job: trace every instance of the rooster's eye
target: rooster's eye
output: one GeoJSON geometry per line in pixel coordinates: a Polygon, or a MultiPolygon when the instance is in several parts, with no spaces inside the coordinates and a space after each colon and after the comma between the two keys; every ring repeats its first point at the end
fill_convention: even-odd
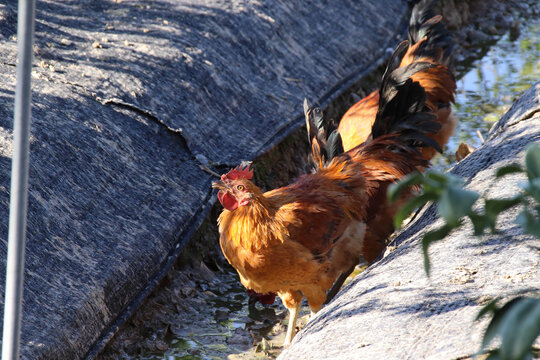
{"type": "Polygon", "coordinates": [[[242,191],[244,191],[245,187],[242,185],[238,185],[236,186],[237,190],[242,191]]]}

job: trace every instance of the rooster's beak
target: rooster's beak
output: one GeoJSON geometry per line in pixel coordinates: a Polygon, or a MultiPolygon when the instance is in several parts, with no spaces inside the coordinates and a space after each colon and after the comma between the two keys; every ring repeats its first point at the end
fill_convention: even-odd
{"type": "Polygon", "coordinates": [[[226,187],[224,183],[220,180],[216,181],[212,183],[212,188],[216,188],[220,190],[222,190],[226,189],[226,187]]]}

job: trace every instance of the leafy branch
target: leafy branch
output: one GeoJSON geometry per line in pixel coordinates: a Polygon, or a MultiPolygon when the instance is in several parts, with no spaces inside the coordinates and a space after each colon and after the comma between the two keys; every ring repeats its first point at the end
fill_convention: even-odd
{"type": "MultiPolygon", "coordinates": [[[[428,250],[430,245],[445,238],[453,230],[462,226],[467,217],[472,223],[475,236],[483,235],[488,228],[493,234],[497,232],[496,224],[498,216],[504,211],[517,206],[521,206],[521,211],[514,221],[523,228],[524,232],[540,238],[540,146],[533,144],[527,148],[524,167],[519,164],[513,164],[499,168],[496,173],[497,179],[510,174],[526,173],[528,180],[521,188],[518,194],[509,198],[493,199],[481,196],[477,192],[464,189],[464,180],[450,174],[433,171],[429,171],[424,174],[417,172],[411,174],[388,189],[388,197],[391,202],[396,201],[405,189],[415,186],[422,186],[423,192],[419,195],[408,200],[398,212],[394,220],[396,228],[400,228],[403,221],[411,212],[429,202],[437,203],[437,213],[444,221],[443,225],[426,233],[422,239],[425,272],[429,277],[431,268],[428,250]]],[[[540,334],[540,298],[516,297],[500,308],[495,300],[483,308],[478,315],[478,319],[487,314],[493,314],[492,319],[484,334],[482,349],[486,349],[495,337],[500,336],[502,340],[500,348],[489,351],[489,360],[507,359],[516,360],[532,358],[531,348],[534,341],[540,334]]]]}
{"type": "Polygon", "coordinates": [[[512,360],[533,359],[532,346],[535,340],[540,334],[540,298],[524,297],[519,296],[512,299],[503,306],[499,308],[497,304],[498,300],[494,300],[484,307],[479,313],[476,318],[476,321],[488,314],[492,314],[492,319],[485,331],[482,342],[482,349],[486,349],[494,339],[499,336],[502,340],[499,348],[489,351],[489,355],[486,360],[512,360]]]}
{"type": "Polygon", "coordinates": [[[422,241],[425,271],[429,277],[430,265],[428,250],[429,246],[435,242],[443,239],[453,230],[461,226],[465,218],[469,218],[473,225],[475,236],[483,235],[488,228],[493,234],[497,232],[496,225],[497,217],[502,212],[518,205],[522,205],[522,210],[515,221],[524,228],[525,232],[540,238],[540,148],[535,144],[528,147],[525,160],[526,169],[518,164],[513,164],[497,169],[496,178],[500,178],[509,174],[526,173],[529,181],[522,186],[520,193],[510,198],[492,199],[481,197],[477,192],[464,189],[464,180],[451,174],[434,171],[429,171],[424,174],[416,172],[409,175],[399,182],[391,185],[388,191],[388,197],[391,202],[396,201],[404,190],[413,186],[422,185],[423,193],[416,197],[411,198],[397,213],[394,220],[395,227],[400,229],[402,221],[409,216],[411,212],[429,202],[434,202],[438,204],[437,213],[445,222],[442,226],[425,234],[422,241]],[[479,200],[483,201],[484,207],[478,211],[472,208],[479,200]]]}

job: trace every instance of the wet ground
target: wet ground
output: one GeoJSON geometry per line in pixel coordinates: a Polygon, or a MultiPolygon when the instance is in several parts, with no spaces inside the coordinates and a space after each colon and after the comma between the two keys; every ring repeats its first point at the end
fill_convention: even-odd
{"type": "MultiPolygon", "coordinates": [[[[198,266],[181,267],[170,272],[167,277],[166,283],[158,292],[154,292],[139,311],[114,338],[112,347],[108,346],[99,358],[104,359],[178,360],[182,359],[264,359],[275,358],[279,353],[279,346],[283,341],[286,324],[284,308],[278,300],[272,306],[263,306],[259,303],[249,303],[246,292],[231,269],[211,271],[202,263],[198,266]],[[141,337],[141,327],[144,333],[141,337]]],[[[304,325],[307,318],[305,315],[300,321],[300,326],[304,325]]],[[[309,313],[305,307],[302,312],[309,313]]]]}
{"type": "MultiPolygon", "coordinates": [[[[258,302],[249,303],[245,288],[240,283],[232,268],[215,271],[209,270],[203,262],[196,266],[180,267],[171,271],[158,291],[154,292],[105,349],[98,359],[182,360],[208,360],[212,359],[253,360],[274,359],[279,355],[285,335],[287,323],[287,312],[277,297],[273,305],[262,305],[258,302]]],[[[302,328],[308,320],[309,309],[304,302],[297,327],[302,328]]],[[[350,278],[358,274],[363,268],[359,268],[350,278]]]]}
{"type": "MultiPolygon", "coordinates": [[[[274,305],[249,304],[245,290],[240,284],[235,273],[220,259],[207,266],[204,262],[195,262],[190,265],[181,265],[171,270],[161,285],[122,328],[100,355],[98,359],[188,360],[211,359],[272,359],[279,355],[287,322],[286,312],[277,299],[274,305]]],[[[462,59],[474,57],[470,53],[476,53],[481,58],[469,64],[464,59],[457,68],[462,76],[458,83],[458,93],[453,111],[460,120],[460,124],[446,151],[447,155],[436,160],[436,167],[444,169],[455,163],[455,152],[462,141],[475,148],[479,146],[493,124],[511,105],[518,94],[540,78],[540,19],[534,19],[510,26],[511,30],[494,43],[500,36],[496,34],[487,37],[483,47],[469,50],[468,56],[461,55],[462,59]]],[[[309,310],[304,306],[301,315],[300,328],[306,321],[309,310]]]]}

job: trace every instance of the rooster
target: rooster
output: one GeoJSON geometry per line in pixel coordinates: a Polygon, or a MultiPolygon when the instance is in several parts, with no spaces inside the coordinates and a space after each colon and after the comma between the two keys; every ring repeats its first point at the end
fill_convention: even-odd
{"type": "Polygon", "coordinates": [[[426,106],[424,89],[409,75],[434,67],[430,62],[419,62],[395,69],[389,68],[382,81],[378,111],[371,132],[371,138],[355,148],[339,154],[320,166],[316,172],[302,176],[293,184],[264,193],[251,180],[253,173],[249,166],[237,166],[211,185],[218,190],[218,198],[224,209],[218,219],[221,248],[227,260],[237,271],[243,286],[259,294],[277,293],[289,312],[289,321],[284,346],[290,344],[294,335],[299,309],[304,296],[313,314],[325,303],[328,291],[339,276],[355,266],[362,256],[370,261],[377,256],[388,235],[388,230],[375,228],[381,219],[391,221],[396,209],[385,202],[387,186],[418,168],[429,164],[420,151],[429,146],[440,150],[438,143],[426,135],[436,133],[440,128],[435,115],[426,106]]]}
{"type": "MultiPolygon", "coordinates": [[[[412,75],[412,80],[417,81],[425,89],[427,96],[426,105],[437,114],[437,120],[441,125],[441,129],[436,133],[431,135],[441,147],[447,143],[455,128],[457,121],[451,114],[450,106],[454,99],[456,84],[452,62],[453,41],[442,21],[442,16],[433,14],[432,7],[433,0],[423,0],[418,2],[413,6],[409,23],[408,40],[409,48],[401,60],[400,67],[405,67],[414,63],[427,62],[434,65],[412,75]]],[[[343,150],[347,151],[364,142],[370,137],[372,126],[375,121],[379,105],[380,96],[378,91],[374,91],[351,107],[341,119],[337,130],[341,137],[343,150]]],[[[430,160],[436,153],[435,148],[426,148],[422,151],[426,159],[430,160]]]]}
{"type": "MultiPolygon", "coordinates": [[[[413,6],[409,23],[408,40],[398,45],[391,58],[380,88],[355,104],[343,116],[338,126],[326,123],[321,110],[317,108],[311,109],[305,100],[304,107],[308,137],[312,147],[312,159],[316,168],[322,168],[336,156],[345,151],[349,151],[385,133],[386,123],[379,120],[381,109],[389,110],[386,104],[388,97],[397,90],[396,83],[403,82],[409,78],[418,83],[426,92],[425,106],[436,115],[435,120],[439,127],[436,131],[426,129],[426,134],[431,140],[431,146],[419,149],[427,164],[440,149],[447,143],[455,128],[457,119],[451,115],[451,104],[454,100],[456,85],[452,63],[452,55],[453,43],[450,35],[442,22],[442,17],[434,14],[431,8],[433,0],[417,1],[413,6]],[[397,64],[397,59],[404,52],[398,68],[394,69],[397,64]],[[388,76],[394,79],[394,84],[390,80],[388,76]]],[[[375,260],[385,247],[385,240],[393,231],[393,215],[400,204],[389,205],[383,191],[379,191],[370,203],[368,210],[370,215],[364,241],[366,245],[362,255],[364,260],[369,263],[375,260]]],[[[355,266],[352,266],[340,275],[327,295],[327,303],[334,297],[347,277],[351,274],[355,266]]],[[[419,166],[417,170],[423,170],[425,166],[419,166]]],[[[386,190],[386,185],[380,188],[386,190]]]]}

